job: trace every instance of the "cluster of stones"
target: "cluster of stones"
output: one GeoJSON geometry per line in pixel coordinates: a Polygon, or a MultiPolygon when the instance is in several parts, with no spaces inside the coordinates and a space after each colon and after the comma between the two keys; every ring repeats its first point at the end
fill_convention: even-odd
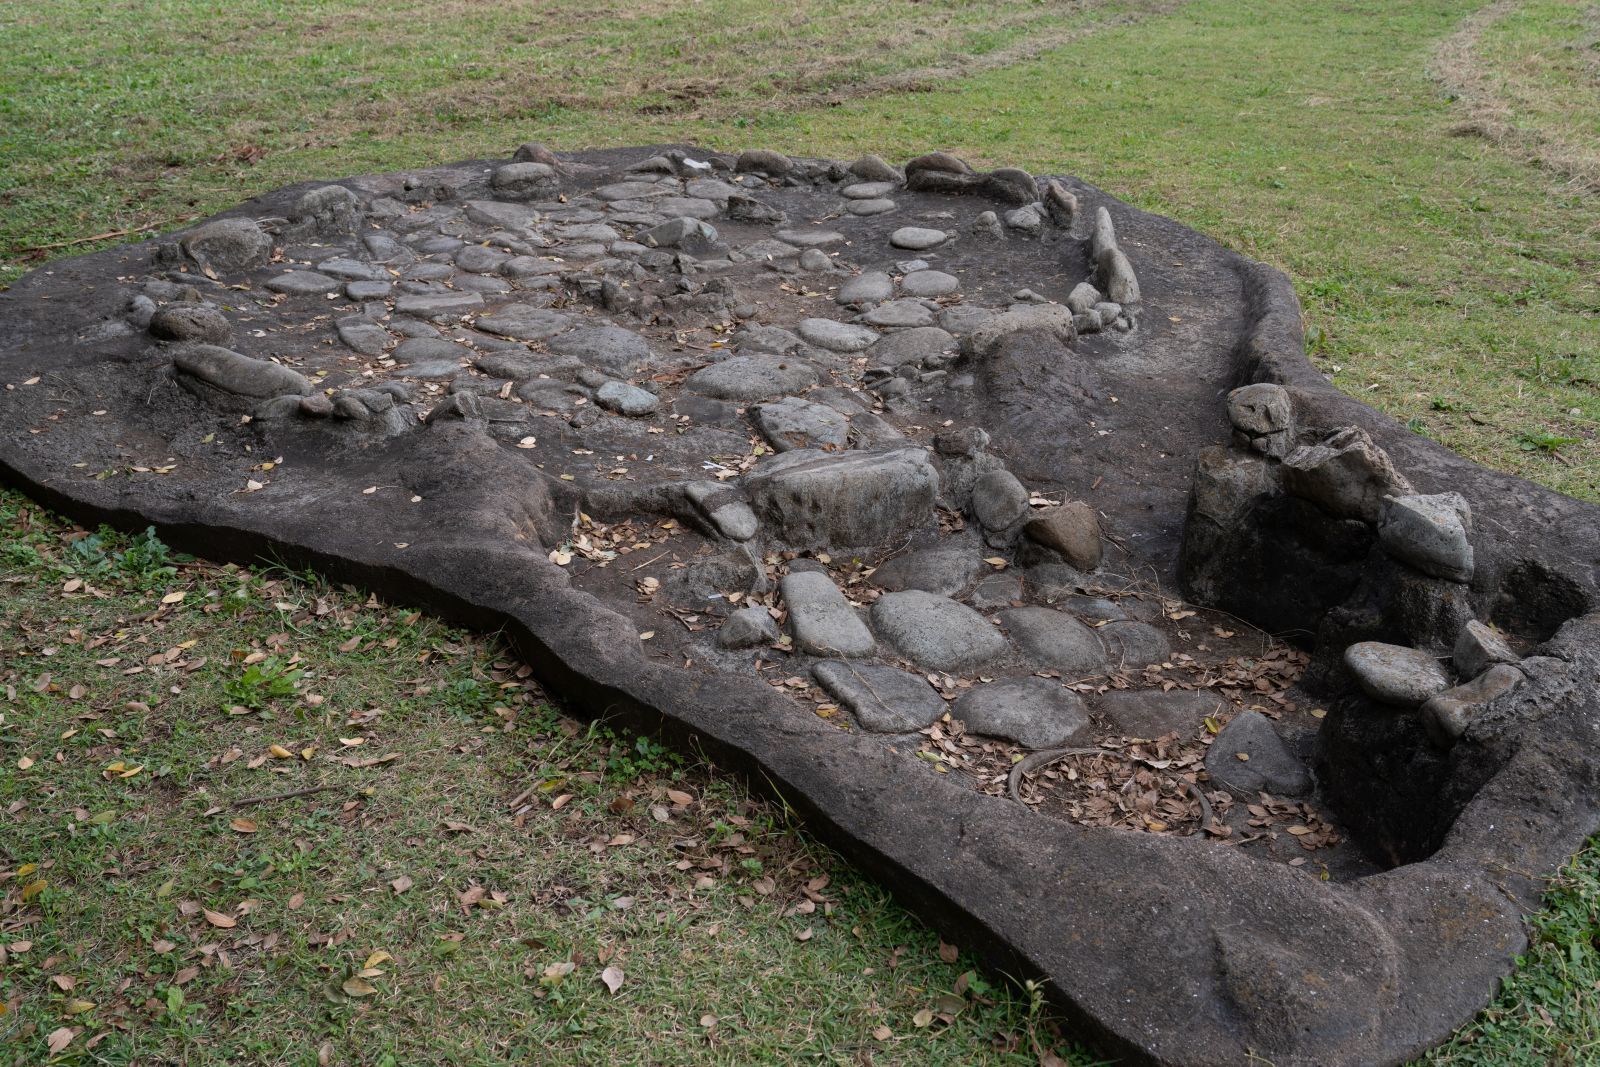
{"type": "MultiPolygon", "coordinates": [[[[1280,384],[1260,383],[1233,390],[1226,403],[1236,447],[1204,449],[1198,460],[1186,535],[1192,547],[1240,525],[1263,500],[1280,493],[1315,506],[1315,522],[1354,528],[1353,544],[1372,543],[1388,564],[1379,580],[1393,583],[1417,647],[1374,641],[1356,641],[1345,648],[1342,661],[1362,693],[1382,706],[1420,716],[1429,736],[1442,750],[1451,747],[1473,722],[1505,702],[1526,678],[1515,666],[1522,660],[1501,633],[1473,616],[1468,587],[1475,570],[1472,509],[1459,493],[1420,494],[1364,430],[1346,425],[1304,441],[1296,425],[1294,396],[1280,384]]],[[[1203,565],[1190,579],[1206,582],[1203,565]]]]}
{"type": "Polygon", "coordinates": [[[1087,737],[1091,721],[1082,700],[1059,681],[1159,663],[1171,653],[1164,633],[1111,602],[1078,593],[1101,562],[1100,514],[1082,500],[1046,505],[1004,466],[980,428],[953,429],[920,446],[895,424],[920,414],[929,391],[973,389],[971,365],[1023,330],[1049,337],[1066,357],[1079,335],[1135,328],[1140,286],[1106,209],[1083,221],[1077,197],[1062,183],[1009,168],[983,173],[940,151],[893,166],[872,155],[850,163],[795,159],[762,149],[697,160],[677,151],[645,160],[585,191],[573,167],[532,143],[471,186],[438,187],[428,180],[370,197],[336,184],[306,192],[284,219],[229,218],[202,225],[161,250],[166,274],[146,280],[130,303],[130,319],[167,348],[177,381],[206,402],[259,419],[317,420],[380,436],[415,432],[448,417],[471,420],[539,455],[528,422],[552,414],[574,431],[622,433],[599,419],[678,419],[679,442],[711,441],[693,434],[754,429],[775,453],[734,481],[691,477],[638,484],[578,483],[582,509],[599,516],[674,514],[729,550],[698,587],[672,589],[703,606],[730,583],[763,593],[760,549],[880,552],[917,539],[930,546],[882,560],[872,579],[883,593],[868,609],[852,605],[823,567],[798,558],[780,582],[781,608],[747,607],[728,616],[715,641],[724,654],[782,640],[774,615],[786,619],[789,648],[814,660],[815,679],[868,729],[903,733],[926,726],[948,709],[922,672],[1012,675],[972,690],[953,711],[974,730],[1035,747],[1087,737]],[[344,349],[369,362],[359,376],[335,365],[301,369],[228,349],[234,326],[209,289],[253,278],[281,306],[314,310],[319,301],[360,306],[332,324],[344,349]],[[1024,287],[999,307],[968,304],[957,275],[938,269],[941,252],[962,242],[1064,241],[1093,269],[1060,304],[1024,287]],[[789,216],[761,193],[796,189],[833,194],[832,215],[869,219],[899,211],[902,193],[998,200],[957,227],[914,219],[887,232],[883,247],[853,247],[841,230],[789,216]],[[741,323],[709,362],[663,387],[684,366],[626,322],[661,328],[741,323]],[[778,289],[833,289],[831,304],[778,323],[758,314],[758,300],[778,289]],[[964,533],[938,538],[938,508],[969,517],[964,533]],[[999,552],[1019,566],[1008,574],[985,562],[999,552]]]}

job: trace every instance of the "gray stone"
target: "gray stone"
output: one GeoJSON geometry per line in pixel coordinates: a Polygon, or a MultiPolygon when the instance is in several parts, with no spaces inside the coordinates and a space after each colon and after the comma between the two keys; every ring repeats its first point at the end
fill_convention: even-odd
{"type": "Polygon", "coordinates": [[[396,363],[405,364],[443,360],[454,361],[474,354],[464,346],[437,338],[418,337],[405,340],[395,347],[390,356],[396,363]]]}
{"type": "Polygon", "coordinates": [[[968,546],[950,546],[920,550],[890,559],[876,568],[871,577],[874,584],[887,591],[919,590],[943,596],[956,596],[976,578],[984,566],[976,550],[968,546]]]}
{"type": "Polygon", "coordinates": [[[1376,702],[1414,709],[1451,685],[1450,678],[1434,657],[1420,650],[1373,641],[1353,643],[1344,651],[1344,661],[1362,690],[1376,702]]]}
{"type": "Polygon", "coordinates": [[[908,274],[902,279],[900,289],[905,295],[920,298],[936,298],[957,292],[960,288],[960,280],[949,274],[935,270],[923,270],[908,274]]]}
{"type": "Polygon", "coordinates": [[[812,675],[827,693],[847,709],[864,729],[879,733],[908,734],[925,728],[942,717],[946,709],[945,702],[925,679],[917,675],[891,667],[832,661],[815,664],[812,675]]]}
{"type": "Polygon", "coordinates": [[[873,606],[871,613],[874,631],[903,656],[925,669],[962,673],[1004,656],[1007,649],[1006,642],[991,623],[971,608],[945,597],[919,590],[885,593],[873,606]]]}
{"type": "Polygon", "coordinates": [[[718,631],[718,645],[725,649],[736,650],[771,645],[780,639],[779,628],[766,608],[752,605],[738,610],[726,619],[718,631]]]}
{"type": "Polygon", "coordinates": [[[875,303],[889,299],[893,292],[893,282],[887,273],[876,271],[867,271],[841,285],[835,299],[838,304],[860,304],[875,303]]]}
{"type": "Polygon", "coordinates": [[[268,290],[286,295],[305,296],[318,296],[330,293],[338,293],[342,288],[342,284],[339,280],[317,272],[300,270],[294,270],[272,277],[266,281],[265,286],[268,290]]]}
{"type": "Polygon", "coordinates": [[[347,297],[356,301],[385,300],[391,296],[394,290],[394,286],[391,282],[373,281],[351,281],[346,283],[344,290],[347,297]]]}
{"type": "Polygon", "coordinates": [[[735,541],[747,541],[754,537],[759,528],[759,521],[747,500],[731,487],[719,482],[697,481],[684,486],[684,495],[702,519],[721,535],[735,541]]]}
{"type": "Polygon", "coordinates": [[[1413,492],[1411,485],[1395,467],[1387,454],[1375,444],[1363,429],[1351,426],[1337,430],[1321,443],[1297,448],[1283,459],[1283,481],[1288,491],[1316,504],[1331,515],[1376,523],[1381,517],[1385,497],[1408,495],[1413,492]]]}
{"type": "Polygon", "coordinates": [[[979,356],[988,356],[1007,336],[1022,331],[1037,331],[1049,334],[1065,345],[1071,345],[1076,336],[1071,309],[1059,304],[1019,304],[985,318],[973,328],[964,342],[964,348],[979,356]]]}
{"type": "Polygon", "coordinates": [[[523,203],[507,203],[502,200],[469,200],[466,205],[467,217],[481,226],[491,226],[504,230],[524,230],[539,221],[539,213],[523,203]]]}
{"type": "Polygon", "coordinates": [[[907,363],[921,364],[925,361],[954,354],[958,347],[956,340],[950,333],[938,327],[928,326],[899,331],[886,335],[867,350],[869,358],[877,365],[894,368],[907,363]]]}
{"type": "Polygon", "coordinates": [[[1280,458],[1288,454],[1293,445],[1294,432],[1292,399],[1286,389],[1273,383],[1258,383],[1233,390],[1228,397],[1228,412],[1230,420],[1238,433],[1256,451],[1280,458]]]}
{"type": "Polygon", "coordinates": [[[1185,739],[1193,738],[1202,730],[1205,718],[1227,708],[1229,704],[1209,689],[1193,690],[1128,689],[1108,691],[1098,697],[1098,708],[1124,736],[1153,739],[1173,734],[1185,739]]]}
{"type": "Polygon", "coordinates": [[[796,331],[804,340],[820,348],[842,353],[858,352],[866,349],[881,336],[871,329],[822,318],[805,318],[797,324],[796,331]]]}
{"type": "Polygon", "coordinates": [[[430,319],[461,316],[483,307],[483,298],[479,293],[445,293],[405,294],[398,298],[395,305],[395,313],[403,315],[410,315],[430,319]]]}
{"type": "Polygon", "coordinates": [[[625,181],[599,187],[591,193],[594,198],[603,202],[638,200],[642,200],[673,195],[678,189],[677,183],[664,183],[637,181],[625,181]]]}
{"type": "Polygon", "coordinates": [[[787,574],[780,582],[780,590],[788,612],[788,621],[796,650],[814,655],[851,657],[870,655],[874,647],[873,636],[827,573],[807,571],[787,574]]]}
{"type": "Polygon", "coordinates": [[[1120,248],[1111,248],[1097,258],[1098,276],[1099,283],[1111,300],[1124,305],[1139,303],[1142,298],[1139,284],[1130,260],[1120,248]]]}
{"type": "Polygon", "coordinates": [[[945,242],[949,236],[946,231],[922,227],[902,227],[891,234],[889,240],[893,247],[917,251],[931,249],[945,242]]]}
{"type": "Polygon", "coordinates": [[[1070,615],[1045,607],[1031,606],[1007,610],[999,614],[1000,621],[1027,660],[1038,669],[1054,669],[1070,676],[1085,676],[1103,673],[1106,665],[1105,649],[1094,631],[1070,615]]]}
{"type": "Polygon", "coordinates": [[[903,180],[903,176],[898,170],[875,154],[867,154],[849,165],[849,173],[867,182],[885,182],[895,186],[903,180]]]}
{"type": "Polygon", "coordinates": [[[1059,554],[1066,563],[1080,571],[1092,571],[1099,567],[1103,550],[1103,538],[1098,511],[1082,501],[1067,501],[1062,505],[1044,510],[1029,521],[1024,528],[1024,535],[1043,547],[1059,554]]]}
{"type": "Polygon", "coordinates": [[[893,543],[930,519],[938,496],[938,475],[923,448],[904,448],[890,451],[830,454],[812,450],[793,450],[763,461],[744,480],[753,505],[785,544],[798,549],[863,547],[893,543]]]}
{"type": "Polygon", "coordinates": [[[1448,492],[1434,495],[1407,495],[1386,500],[1378,530],[1379,543],[1389,556],[1433,577],[1455,582],[1470,582],[1474,572],[1474,550],[1471,542],[1472,514],[1469,504],[1459,493],[1448,492]]]}
{"type": "Polygon", "coordinates": [[[1164,633],[1147,623],[1135,621],[1112,621],[1101,626],[1097,631],[1112,666],[1132,670],[1163,662],[1170,656],[1170,644],[1164,633]]]}
{"type": "Polygon", "coordinates": [[[884,198],[892,195],[898,187],[897,181],[882,181],[860,182],[845,187],[840,190],[840,195],[847,199],[856,200],[871,200],[884,198]]]}
{"type": "Polygon", "coordinates": [[[1019,480],[1007,470],[999,469],[980,474],[974,483],[970,505],[973,515],[986,530],[1006,530],[1022,520],[1029,511],[1029,493],[1019,480]]]}
{"type": "Polygon", "coordinates": [[[646,230],[638,238],[644,244],[651,247],[676,248],[696,254],[710,250],[716,244],[719,235],[716,228],[698,218],[680,216],[646,230]]]}
{"type": "Polygon", "coordinates": [[[1045,182],[1043,201],[1046,211],[1052,222],[1061,227],[1070,230],[1079,210],[1079,202],[1075,194],[1069,190],[1058,180],[1052,178],[1045,182]]]}
{"type": "Polygon", "coordinates": [[[272,240],[254,220],[237,218],[212,221],[201,225],[180,240],[180,246],[189,257],[200,264],[221,271],[241,271],[265,266],[272,253],[272,240]]]}
{"type": "Polygon", "coordinates": [[[1497,663],[1471,681],[1434,695],[1421,706],[1420,715],[1431,740],[1440,748],[1447,748],[1463,734],[1471,723],[1497,700],[1515,691],[1527,679],[1521,670],[1503,663],[1497,663]]]}
{"type": "Polygon", "coordinates": [[[602,407],[626,416],[637,417],[647,416],[656,412],[660,403],[659,398],[646,390],[626,382],[614,380],[605,383],[596,390],[595,399],[602,407]]]}
{"type": "Polygon", "coordinates": [[[266,360],[256,359],[218,346],[199,344],[175,349],[172,362],[178,370],[220,390],[240,396],[266,398],[282,395],[307,395],[313,390],[306,378],[294,370],[266,360]]]}
{"type": "Polygon", "coordinates": [[[320,273],[346,281],[359,280],[368,281],[381,280],[386,281],[391,277],[386,271],[379,267],[341,256],[318,263],[316,269],[320,273]]]}
{"type": "Polygon", "coordinates": [[[516,162],[495,168],[489,184],[496,195],[518,199],[527,199],[547,193],[557,184],[558,177],[553,167],[542,162],[516,162]]]}
{"type": "Polygon", "coordinates": [[[752,149],[741,152],[735,163],[735,170],[741,173],[750,172],[763,174],[774,177],[780,177],[792,172],[795,163],[786,156],[773,150],[763,149],[752,149]]]}
{"type": "Polygon", "coordinates": [[[356,231],[360,220],[359,201],[352,191],[340,185],[328,185],[307,192],[300,197],[290,211],[291,220],[302,230],[321,237],[335,237],[356,231]]]}
{"type": "Polygon", "coordinates": [[[1020,574],[1012,573],[991,573],[979,581],[967,599],[972,606],[981,611],[988,611],[1015,606],[1023,600],[1023,580],[1020,574]]]}
{"type": "Polygon", "coordinates": [[[231,327],[226,317],[217,308],[199,304],[175,304],[155,311],[148,323],[149,332],[158,339],[173,342],[197,342],[209,344],[224,344],[231,336],[231,327]]]}
{"type": "Polygon", "coordinates": [[[386,347],[393,339],[392,335],[386,330],[374,323],[366,322],[358,322],[340,325],[337,330],[340,340],[350,348],[364,355],[373,356],[381,355],[386,347]]]}
{"type": "Polygon", "coordinates": [[[616,377],[631,377],[644,368],[652,359],[652,353],[644,338],[628,330],[614,326],[600,326],[575,329],[551,339],[547,343],[552,352],[579,359],[589,366],[616,377]]]}
{"type": "Polygon", "coordinates": [[[1516,664],[1522,659],[1510,646],[1503,636],[1485,624],[1472,619],[1463,627],[1453,647],[1452,665],[1457,675],[1464,678],[1474,678],[1497,663],[1516,664]]]}
{"type": "Polygon", "coordinates": [[[744,195],[744,190],[739,187],[717,179],[700,178],[689,181],[686,186],[685,191],[688,197],[711,201],[725,202],[735,196],[744,195]]]}
{"type": "Polygon", "coordinates": [[[893,200],[885,199],[870,199],[868,200],[853,200],[847,206],[847,210],[851,215],[864,217],[886,213],[894,210],[897,205],[893,200]]]}
{"type": "Polygon", "coordinates": [[[798,336],[783,328],[755,323],[745,325],[734,338],[735,347],[740,354],[764,354],[782,356],[789,355],[802,346],[802,342],[798,336]]]}
{"type": "Polygon", "coordinates": [[[801,250],[798,246],[778,240],[769,239],[750,243],[739,249],[739,254],[746,259],[761,262],[781,262],[800,256],[801,250]]]}
{"type": "Polygon", "coordinates": [[[794,397],[787,397],[773,403],[760,405],[753,411],[753,420],[764,438],[778,451],[813,448],[828,451],[837,451],[846,448],[850,425],[844,416],[828,407],[794,397]]]}
{"type": "Polygon", "coordinates": [[[475,326],[485,332],[524,341],[548,340],[570,327],[575,320],[568,314],[526,304],[512,304],[495,310],[492,314],[480,315],[475,321],[475,326]]]}
{"type": "Polygon", "coordinates": [[[996,212],[987,209],[976,216],[971,225],[970,230],[975,236],[988,241],[1001,241],[1005,239],[1005,230],[996,212]]]}
{"type": "Polygon", "coordinates": [[[816,248],[808,248],[800,255],[799,265],[802,270],[813,272],[827,271],[833,269],[833,261],[826,252],[816,248]]]}
{"type": "Polygon", "coordinates": [[[1205,767],[1213,780],[1236,795],[1252,800],[1259,792],[1287,796],[1300,796],[1310,792],[1313,782],[1305,766],[1286,745],[1268,718],[1252,710],[1238,713],[1218,734],[1205,756],[1205,767]]]}
{"type": "Polygon", "coordinates": [[[560,274],[565,268],[564,264],[532,256],[520,255],[506,260],[499,265],[499,272],[507,278],[520,279],[560,274]]]}
{"type": "MultiPolygon", "coordinates": [[[[621,235],[612,226],[601,223],[579,223],[556,226],[553,232],[561,241],[572,242],[592,243],[601,247],[602,252],[605,246],[620,239],[621,235]]],[[[578,254],[579,249],[575,246],[566,250],[567,256],[578,254]]]]}
{"type": "Polygon", "coordinates": [[[836,231],[823,229],[805,230],[788,229],[777,231],[773,236],[779,241],[800,248],[823,248],[845,243],[846,239],[844,235],[836,231]]]}
{"type": "Polygon", "coordinates": [[[1026,748],[1037,750],[1092,741],[1092,728],[1083,699],[1054,680],[1034,677],[1022,677],[1001,680],[973,687],[950,707],[950,714],[965,724],[969,732],[1012,741],[1026,748]]]}
{"type": "Polygon", "coordinates": [[[455,252],[455,264],[463,270],[478,273],[489,273],[497,271],[507,262],[515,257],[504,251],[479,245],[468,245],[455,252]]]}
{"type": "Polygon", "coordinates": [[[1007,212],[1004,216],[1004,222],[1007,227],[1034,236],[1038,235],[1043,229],[1044,217],[1040,207],[1028,205],[1007,212]]]}
{"type": "Polygon", "coordinates": [[[455,378],[463,372],[463,365],[455,360],[427,360],[400,368],[399,371],[404,377],[416,379],[442,380],[455,378]]]}
{"type": "Polygon", "coordinates": [[[784,359],[762,356],[736,356],[701,369],[684,381],[684,388],[689,391],[716,398],[741,402],[752,402],[803,391],[816,382],[816,372],[809,364],[793,358],[784,359]]]}
{"type": "Polygon", "coordinates": [[[861,321],[873,327],[892,329],[919,328],[931,327],[936,319],[933,312],[916,300],[902,299],[888,301],[877,306],[861,316],[861,321]]]}

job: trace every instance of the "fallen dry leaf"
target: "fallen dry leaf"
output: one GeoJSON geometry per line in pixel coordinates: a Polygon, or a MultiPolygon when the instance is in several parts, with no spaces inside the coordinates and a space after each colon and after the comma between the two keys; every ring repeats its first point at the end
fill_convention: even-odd
{"type": "Polygon", "coordinates": [[[206,920],[212,926],[224,929],[230,929],[237,926],[237,920],[230,916],[206,908],[203,913],[206,920]]]}
{"type": "Polygon", "coordinates": [[[601,972],[600,979],[612,994],[616,994],[623,984],[625,976],[623,971],[615,966],[608,966],[601,972]]]}

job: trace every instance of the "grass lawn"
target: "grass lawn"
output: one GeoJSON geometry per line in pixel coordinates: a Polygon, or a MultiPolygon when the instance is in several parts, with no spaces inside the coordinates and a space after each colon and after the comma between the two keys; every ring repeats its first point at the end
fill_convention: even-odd
{"type": "MultiPolygon", "coordinates": [[[[302,575],[174,559],[151,537],[83,531],[6,491],[0,515],[0,1063],[665,1063],[1090,1064],[1029,992],[987,975],[717,769],[564,719],[498,645],[302,575]]],[[[0,22],[0,284],[100,233],[167,229],[288,182],[506,153],[531,137],[561,149],[673,139],[839,156],[946,148],[983,162],[1074,173],[1290,272],[1306,306],[1308,348],[1341,386],[1476,460],[1600,501],[1600,213],[1583,168],[1600,166],[1600,4],[1578,0],[1345,0],[831,1],[783,9],[749,0],[357,4],[351,0],[11,0],[0,22]]],[[[1428,1059],[1447,1064],[1584,1064],[1600,1059],[1600,852],[1591,846],[1553,885],[1527,960],[1492,1007],[1428,1059]]]]}

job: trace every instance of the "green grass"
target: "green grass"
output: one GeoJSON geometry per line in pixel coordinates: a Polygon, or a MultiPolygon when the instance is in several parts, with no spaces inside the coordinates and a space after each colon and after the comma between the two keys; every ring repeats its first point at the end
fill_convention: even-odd
{"type": "MultiPolygon", "coordinates": [[[[0,941],[9,956],[0,971],[0,1043],[18,1064],[42,1061],[48,1033],[75,1027],[64,1062],[315,1063],[326,1041],[334,1062],[714,1062],[1037,1063],[1036,1041],[1084,1064],[1025,995],[940,956],[937,938],[724,776],[560,718],[495,645],[300,576],[170,560],[154,540],[71,538],[64,523],[10,493],[0,503],[0,843],[0,941]],[[375,951],[392,954],[361,997],[340,988],[375,951]],[[327,791],[236,810],[238,799],[324,785],[327,791]],[[614,997],[597,980],[608,962],[627,975],[614,997]],[[532,785],[532,806],[519,815],[505,804],[532,785]],[[670,788],[692,798],[654,818],[670,788]],[[337,758],[400,754],[365,769],[337,758]],[[190,904],[239,920],[221,930],[190,904]]],[[[0,20],[0,283],[43,261],[28,249],[114,230],[171,226],[288,182],[506,153],[530,137],[562,149],[670,139],[841,156],[951,148],[976,161],[1074,173],[1290,272],[1305,304],[1312,357],[1343,387],[1470,457],[1588,499],[1600,499],[1600,235],[1593,196],[1499,142],[1451,133],[1468,115],[1426,71],[1438,46],[1485,4],[1460,0],[1210,0],[1085,3],[831,2],[781,10],[747,0],[402,4],[13,0],[0,20]]],[[[1429,1060],[1445,1064],[1585,1064],[1598,1055],[1600,855],[1591,847],[1553,888],[1527,959],[1495,1005],[1429,1060]]],[[[1489,23],[1471,53],[1519,120],[1580,147],[1595,143],[1592,6],[1527,0],[1489,23]]]]}

